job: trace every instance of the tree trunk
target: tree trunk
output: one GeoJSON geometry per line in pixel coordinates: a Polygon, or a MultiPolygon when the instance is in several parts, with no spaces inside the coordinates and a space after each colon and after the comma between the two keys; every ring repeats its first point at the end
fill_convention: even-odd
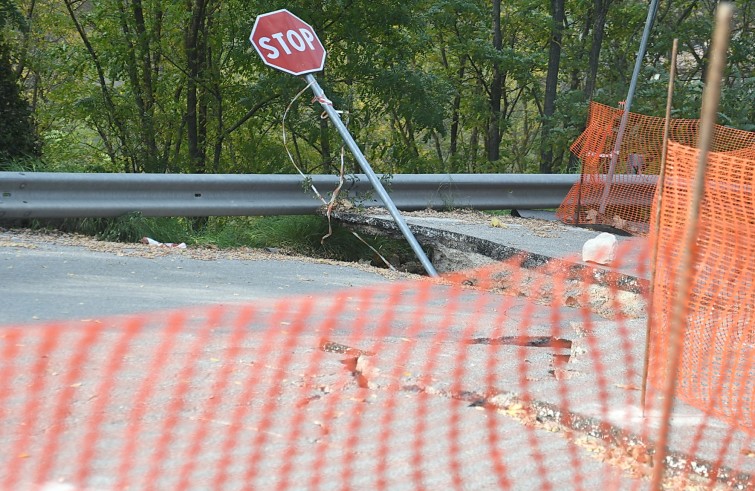
{"type": "Polygon", "coordinates": [[[461,57],[457,77],[457,81],[460,87],[453,99],[450,132],[450,136],[449,155],[452,160],[455,157],[458,151],[459,126],[460,122],[461,94],[461,86],[465,73],[466,57],[461,57]]]}
{"type": "Polygon", "coordinates": [[[612,0],[594,0],[594,20],[592,32],[592,41],[588,63],[588,75],[586,80],[584,92],[587,100],[591,99],[593,93],[595,89],[599,64],[599,58],[605,29],[606,17],[612,0]]]}
{"type": "MultiPolygon", "coordinates": [[[[490,114],[486,142],[487,160],[493,162],[499,160],[500,156],[500,148],[501,134],[500,129],[503,76],[499,62],[495,61],[493,65],[493,75],[490,88],[489,99],[490,114]]],[[[496,51],[501,52],[502,48],[501,15],[501,0],[493,0],[492,4],[492,16],[493,46],[496,51]]]]}
{"type": "Polygon", "coordinates": [[[549,174],[553,172],[553,151],[549,141],[551,131],[553,123],[552,118],[554,114],[557,91],[564,23],[564,0],[551,0],[551,11],[553,23],[549,49],[549,56],[543,108],[543,120],[541,136],[541,148],[540,173],[549,174]]]}
{"type": "Polygon", "coordinates": [[[584,90],[584,82],[585,77],[582,68],[585,65],[584,56],[586,50],[585,45],[581,40],[589,37],[593,22],[593,13],[592,9],[589,9],[584,19],[579,35],[580,42],[578,44],[578,49],[573,56],[574,57],[570,74],[569,88],[573,91],[584,90]]]}
{"type": "Polygon", "coordinates": [[[479,131],[476,125],[471,131],[469,147],[468,168],[468,172],[471,173],[475,172],[475,168],[477,163],[478,152],[479,142],[479,131]]]}
{"type": "Polygon", "coordinates": [[[199,116],[199,101],[198,80],[201,72],[203,56],[200,47],[203,25],[205,20],[206,6],[206,0],[193,0],[186,3],[190,14],[190,21],[184,39],[187,64],[186,124],[187,132],[187,145],[189,157],[190,169],[196,173],[205,173],[205,164],[201,144],[201,134],[199,116]]]}
{"type": "Polygon", "coordinates": [[[153,172],[159,167],[159,157],[156,140],[156,130],[154,122],[155,91],[152,77],[153,73],[150,36],[147,30],[141,0],[131,0],[131,12],[133,16],[136,42],[135,43],[140,60],[134,59],[135,66],[134,71],[138,70],[138,63],[141,63],[141,79],[133,89],[137,105],[140,110],[141,132],[143,145],[145,149],[143,157],[145,160],[142,164],[146,170],[153,172]]]}
{"type": "Polygon", "coordinates": [[[36,2],[32,0],[29,5],[26,11],[25,18],[28,29],[22,30],[22,45],[16,67],[15,68],[17,80],[23,80],[23,73],[26,67],[26,60],[30,47],[30,42],[32,34],[32,30],[31,26],[34,17],[36,2]]]}

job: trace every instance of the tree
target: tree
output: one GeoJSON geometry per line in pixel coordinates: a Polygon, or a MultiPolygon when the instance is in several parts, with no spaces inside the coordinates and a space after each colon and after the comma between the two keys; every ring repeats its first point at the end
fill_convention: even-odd
{"type": "Polygon", "coordinates": [[[561,52],[561,46],[563,41],[564,5],[564,0],[551,0],[551,13],[553,20],[552,32],[549,44],[549,55],[543,107],[543,122],[541,136],[541,149],[540,172],[548,174],[553,171],[553,151],[549,143],[553,116],[555,112],[555,105],[559,76],[561,52]]]}
{"type": "MultiPolygon", "coordinates": [[[[500,155],[500,150],[501,134],[500,130],[501,112],[501,105],[504,76],[502,72],[501,64],[498,59],[494,59],[492,65],[492,78],[489,91],[490,117],[487,134],[486,145],[487,159],[492,162],[497,161],[500,155]]],[[[501,52],[503,47],[502,43],[501,20],[501,0],[493,0],[492,5],[492,41],[493,49],[497,52],[501,52]]]]}
{"type": "MultiPolygon", "coordinates": [[[[13,26],[22,30],[26,30],[28,26],[27,26],[23,16],[16,5],[13,0],[0,0],[0,29],[3,29],[7,26],[13,26]]],[[[0,34],[4,31],[0,31],[0,34]]]]}
{"type": "MultiPolygon", "coordinates": [[[[4,166],[9,160],[25,157],[39,157],[41,150],[41,146],[30,105],[23,97],[16,73],[11,62],[11,54],[9,46],[0,33],[0,167],[4,166]]],[[[22,30],[26,28],[23,18],[14,4],[9,0],[0,0],[0,28],[4,28],[8,25],[14,25],[22,30]]]]}
{"type": "Polygon", "coordinates": [[[24,157],[39,157],[41,149],[41,145],[37,133],[29,103],[22,96],[18,81],[10,61],[9,49],[5,44],[0,42],[0,165],[14,159],[24,157]]]}
{"type": "MultiPolygon", "coordinates": [[[[368,159],[378,172],[555,172],[564,170],[569,146],[585,122],[589,99],[612,105],[625,98],[648,2],[640,0],[548,0],[490,0],[292,0],[285,6],[312,25],[328,51],[326,69],[316,77],[343,116],[368,159]]],[[[99,0],[0,0],[0,23],[12,18],[15,29],[1,32],[12,52],[9,60],[19,78],[18,90],[30,101],[52,162],[61,159],[76,163],[76,170],[143,172],[293,172],[281,139],[282,114],[290,107],[286,120],[287,145],[304,172],[333,172],[339,165],[340,138],[307,93],[294,102],[303,80],[266,68],[251,49],[248,38],[255,16],[280,7],[271,0],[99,0]]],[[[666,82],[664,75],[673,36],[683,39],[674,115],[697,118],[715,1],[682,0],[663,4],[651,38],[633,109],[654,116],[665,106],[666,82]]],[[[722,123],[751,130],[755,105],[742,103],[755,95],[753,46],[755,3],[738,4],[721,109],[722,123]]],[[[347,158],[349,170],[359,171],[347,158]]]]}
{"type": "Polygon", "coordinates": [[[111,160],[129,172],[200,172],[218,171],[226,138],[265,105],[254,104],[255,110],[228,123],[238,113],[223,111],[223,98],[230,84],[223,86],[223,62],[230,60],[224,48],[237,45],[221,38],[233,29],[226,23],[215,22],[220,12],[221,1],[201,0],[182,3],[164,1],[110,0],[90,4],[65,0],[66,11],[80,41],[77,56],[85,71],[83,77],[96,83],[79,88],[76,107],[84,108],[83,120],[96,131],[111,160]]]}
{"type": "Polygon", "coordinates": [[[595,89],[600,57],[605,30],[606,20],[612,0],[594,0],[593,12],[592,40],[589,54],[588,69],[588,73],[584,88],[585,98],[589,100],[592,96],[595,89]]]}
{"type": "Polygon", "coordinates": [[[211,74],[212,59],[209,42],[211,14],[211,0],[192,0],[186,2],[189,15],[189,20],[184,39],[184,45],[186,60],[186,115],[187,139],[190,167],[195,173],[204,173],[206,169],[207,147],[208,102],[207,97],[209,80],[207,76],[211,74]]]}

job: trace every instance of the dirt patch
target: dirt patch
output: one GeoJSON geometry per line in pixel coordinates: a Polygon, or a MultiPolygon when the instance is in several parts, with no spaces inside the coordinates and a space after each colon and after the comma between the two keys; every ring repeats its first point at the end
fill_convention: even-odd
{"type": "MultiPolygon", "coordinates": [[[[409,212],[402,212],[402,215],[409,217],[437,218],[458,220],[471,224],[485,224],[491,227],[498,228],[505,228],[511,225],[523,226],[532,232],[536,236],[547,238],[557,237],[568,229],[564,225],[558,222],[536,218],[531,218],[515,217],[508,214],[498,215],[493,215],[475,210],[464,209],[444,211],[439,211],[428,209],[425,210],[409,212]]],[[[369,209],[371,215],[382,209],[369,209]]]]}

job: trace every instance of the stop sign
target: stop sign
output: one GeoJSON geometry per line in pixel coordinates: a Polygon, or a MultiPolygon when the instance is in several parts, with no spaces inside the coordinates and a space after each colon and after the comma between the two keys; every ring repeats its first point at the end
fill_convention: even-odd
{"type": "Polygon", "coordinates": [[[324,66],[326,52],[322,44],[311,26],[284,8],[258,16],[254,24],[250,37],[251,42],[265,64],[294,75],[300,75],[313,72],[321,71],[324,66]]]}

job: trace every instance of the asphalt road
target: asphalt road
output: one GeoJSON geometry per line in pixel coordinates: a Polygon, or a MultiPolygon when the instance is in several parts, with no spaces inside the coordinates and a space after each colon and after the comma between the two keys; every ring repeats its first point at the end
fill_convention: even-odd
{"type": "MultiPolygon", "coordinates": [[[[614,467],[585,456],[574,469],[572,444],[565,433],[537,432],[503,414],[481,412],[453,396],[454,363],[427,364],[427,360],[465,360],[470,369],[460,381],[470,393],[484,393],[487,346],[467,348],[466,337],[491,335],[502,319],[501,298],[476,291],[458,291],[449,297],[447,287],[436,285],[422,294],[414,283],[396,284],[400,294],[391,295],[391,280],[379,274],[348,266],[288,260],[194,258],[191,251],[159,251],[137,244],[104,251],[0,231],[1,324],[23,324],[16,340],[17,357],[0,361],[0,372],[10,361],[13,398],[0,406],[7,424],[0,431],[0,461],[21,455],[14,478],[36,490],[44,481],[75,485],[75,467],[81,463],[87,425],[93,425],[103,450],[94,455],[88,489],[119,489],[116,470],[125,440],[138,433],[138,449],[127,458],[129,472],[124,479],[139,490],[152,478],[149,469],[159,465],[158,489],[245,489],[296,488],[281,481],[296,475],[298,484],[316,479],[335,483],[347,479],[353,488],[375,489],[379,475],[373,458],[357,459],[357,472],[347,478],[352,456],[375,456],[375,442],[385,442],[388,455],[384,476],[390,489],[450,488],[455,458],[461,469],[456,473],[468,489],[499,489],[502,482],[524,491],[554,482],[564,490],[580,479],[590,487],[601,488],[611,481],[628,490],[633,480],[614,467]],[[220,488],[211,486],[199,471],[190,485],[178,484],[179,470],[195,460],[201,469],[214,469],[237,407],[250,407],[250,418],[232,429],[242,434],[234,450],[263,471],[246,482],[246,472],[230,472],[220,488]],[[376,348],[368,387],[360,387],[344,367],[344,353],[317,350],[323,336],[332,342],[376,348]],[[133,337],[119,374],[107,374],[108,361],[126,328],[114,315],[148,312],[149,327],[133,337]],[[177,333],[163,310],[202,305],[224,305],[225,323],[216,326],[209,309],[191,309],[190,317],[177,333]],[[487,448],[476,450],[495,427],[502,447],[519,449],[505,458],[510,469],[501,477],[487,448]],[[419,446],[412,442],[420,424],[442,421],[459,431],[458,441],[438,436],[419,446]],[[81,319],[108,320],[83,358],[73,361],[79,342],[81,319]],[[23,365],[22,360],[38,360],[33,350],[39,340],[59,332],[65,337],[58,348],[44,354],[49,371],[34,371],[36,364],[23,365]],[[234,342],[228,341],[236,313],[251,301],[259,312],[234,342]],[[164,427],[173,418],[180,418],[182,428],[163,459],[154,453],[161,445],[150,436],[170,434],[164,427]],[[207,431],[205,443],[192,460],[184,460],[180,449],[196,430],[207,431]],[[55,416],[61,386],[76,389],[62,405],[66,416],[55,416]],[[328,451],[327,466],[307,472],[312,455],[328,451]],[[27,410],[29,390],[45,405],[27,410]],[[432,382],[432,403],[427,405],[421,384],[432,382]],[[407,389],[396,388],[392,374],[398,367],[407,389]],[[189,391],[177,399],[172,396],[187,378],[189,391]],[[265,428],[269,441],[256,442],[259,433],[248,429],[265,428]],[[543,452],[546,467],[539,466],[530,453],[543,452]],[[214,418],[206,405],[213,400],[221,401],[214,418]],[[49,320],[73,321],[50,331],[49,320]],[[385,425],[394,410],[414,417],[400,417],[385,425]],[[52,454],[46,451],[53,437],[61,444],[52,454]],[[286,332],[299,323],[305,325],[296,337],[286,332]],[[173,348],[154,357],[166,339],[173,348]],[[140,425],[140,430],[123,428],[124,420],[140,425]],[[186,367],[195,367],[200,380],[193,380],[186,367]],[[156,397],[138,398],[146,386],[156,397]],[[276,415],[275,422],[255,421],[266,415],[276,415]],[[180,411],[165,400],[183,400],[180,411]],[[405,360],[404,346],[412,346],[412,356],[405,360]],[[51,464],[50,474],[36,469],[51,464]],[[112,384],[106,392],[97,389],[105,383],[112,384]],[[102,399],[102,413],[92,408],[102,399]],[[413,455],[421,461],[407,467],[413,455]],[[349,292],[345,298],[327,294],[349,292]],[[46,430],[52,420],[57,431],[46,430]],[[213,392],[220,382],[226,389],[213,392]],[[378,287],[363,295],[367,286],[378,287]],[[281,470],[280,461],[292,467],[281,470]],[[420,468],[424,476],[411,475],[420,468]],[[420,373],[433,372],[426,380],[420,373]],[[311,311],[305,306],[312,296],[311,311]]],[[[505,304],[512,329],[529,301],[513,297],[505,304]]],[[[532,353],[533,373],[550,378],[548,353],[532,353]]],[[[512,347],[500,374],[510,379],[518,360],[512,347]]],[[[547,308],[527,313],[532,322],[548,319],[547,308]]],[[[7,476],[0,467],[0,488],[7,476]]]]}
{"type": "MultiPolygon", "coordinates": [[[[451,291],[440,283],[424,289],[413,282],[361,294],[369,286],[394,286],[384,275],[349,266],[270,258],[197,258],[191,251],[151,249],[138,243],[107,252],[0,230],[0,325],[21,324],[26,327],[16,332],[18,356],[10,361],[14,399],[4,406],[8,423],[0,432],[0,460],[23,454],[19,476],[34,476],[34,465],[43,466],[48,435],[59,435],[61,448],[50,476],[68,483],[79,455],[83,427],[105,381],[113,384],[97,430],[102,435],[122,431],[124,416],[143,425],[141,435],[161,435],[171,418],[180,416],[185,435],[203,428],[214,435],[195,459],[212,468],[223,442],[218,431],[231,431],[229,420],[237,407],[251,407],[250,417],[232,431],[246,431],[234,451],[287,462],[302,478],[336,482],[350,474],[352,487],[375,488],[374,460],[360,459],[350,468],[352,455],[375,455],[375,442],[384,442],[391,457],[384,472],[392,490],[421,488],[453,488],[451,469],[461,469],[459,477],[466,489],[501,489],[502,479],[513,489],[624,489],[645,489],[647,481],[622,471],[622,464],[596,459],[567,431],[529,427],[498,411],[483,411],[468,395],[489,393],[491,378],[502,394],[527,392],[531,397],[619,427],[634,434],[655,435],[657,417],[639,417],[638,392],[626,388],[638,385],[644,338],[644,320],[600,321],[585,310],[561,307],[556,311],[522,296],[499,296],[476,290],[451,291]],[[35,372],[19,361],[34,359],[40,332],[25,325],[53,320],[82,320],[149,311],[150,327],[137,334],[118,379],[101,371],[124,329],[115,319],[102,331],[100,344],[92,344],[84,364],[73,362],[81,330],[65,329],[66,342],[53,353],[39,387],[33,385],[35,372]],[[160,312],[187,306],[228,305],[225,313],[233,318],[236,303],[260,305],[260,316],[246,326],[243,337],[229,344],[230,328],[215,325],[209,310],[189,320],[178,335],[163,336],[172,326],[160,312]],[[573,341],[566,378],[555,377],[555,352],[543,348],[469,343],[469,339],[521,335],[560,336],[573,341]],[[330,341],[373,351],[366,388],[345,367],[345,354],[318,349],[323,335],[330,341]],[[39,417],[23,403],[30,386],[47,405],[39,417]],[[60,433],[49,432],[47,420],[58,397],[61,402],[60,433]],[[335,449],[323,468],[310,472],[308,456],[335,449]],[[170,413],[164,398],[185,387],[181,410],[170,413]],[[504,475],[494,456],[491,429],[498,433],[499,455],[505,455],[504,475]],[[208,403],[223,395],[214,419],[201,419],[208,403]],[[164,338],[173,340],[174,349],[151,362],[164,338]],[[177,375],[196,365],[196,380],[185,386],[177,375]],[[136,399],[135,390],[142,383],[156,392],[154,398],[136,399]],[[259,426],[268,428],[269,441],[257,444],[259,426]],[[586,335],[571,323],[581,320],[593,325],[586,335]],[[58,388],[76,389],[67,403],[58,388]],[[354,291],[346,301],[328,293],[354,291]],[[414,439],[430,429],[435,431],[419,444],[414,439]],[[220,382],[228,384],[222,394],[211,392],[220,382]],[[281,298],[290,309],[273,309],[281,298]],[[298,324],[303,326],[295,337],[288,331],[298,324]],[[143,375],[161,367],[154,380],[143,375]],[[448,427],[456,431],[456,439],[446,437],[448,427]],[[29,440],[15,439],[22,428],[29,440]],[[273,422],[263,421],[267,414],[277,415],[273,422]],[[306,309],[302,297],[314,298],[306,309]],[[275,438],[290,434],[301,438],[275,438]]],[[[747,437],[680,404],[672,421],[671,449],[680,453],[694,447],[697,457],[710,461],[721,457],[722,440],[729,446],[724,464],[752,473],[752,463],[737,460],[752,443],[747,437]],[[703,422],[706,440],[695,440],[703,422]]],[[[114,489],[112,473],[122,442],[115,440],[90,463],[98,489],[114,489]]],[[[148,479],[155,442],[146,438],[130,463],[132,483],[148,479]]],[[[177,437],[169,446],[169,457],[153,461],[170,469],[187,465],[178,452],[187,441],[177,437]]],[[[294,474],[261,471],[254,481],[260,488],[287,487],[277,480],[294,474]]],[[[245,489],[249,484],[236,472],[223,489],[245,489]]],[[[174,488],[175,471],[162,474],[164,489],[174,488]]],[[[551,240],[563,245],[567,229],[551,240]]],[[[261,469],[276,469],[268,460],[258,462],[261,469]]],[[[519,236],[523,233],[512,226],[501,231],[519,236]]],[[[213,489],[199,479],[194,489],[213,489]]]]}
{"type": "Polygon", "coordinates": [[[81,246],[60,245],[40,238],[36,240],[9,232],[0,232],[0,296],[3,300],[0,309],[0,324],[21,323],[56,320],[77,320],[104,316],[156,311],[182,307],[210,304],[236,304],[257,300],[324,293],[388,282],[380,274],[342,265],[297,261],[286,258],[249,260],[229,259],[202,260],[190,257],[182,250],[164,251],[165,255],[157,255],[146,245],[133,245],[126,255],[119,252],[97,252],[81,246]]]}

